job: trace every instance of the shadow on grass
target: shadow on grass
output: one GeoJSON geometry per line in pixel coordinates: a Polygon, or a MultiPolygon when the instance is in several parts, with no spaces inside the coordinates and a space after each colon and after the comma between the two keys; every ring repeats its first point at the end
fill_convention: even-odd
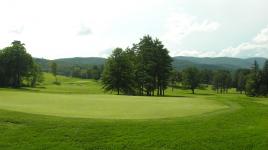
{"type": "Polygon", "coordinates": [[[201,95],[206,96],[212,96],[216,94],[208,93],[196,93],[192,95],[198,95],[203,96],[201,95]]]}
{"type": "Polygon", "coordinates": [[[187,95],[166,95],[164,96],[156,96],[159,97],[176,97],[180,98],[191,97],[191,95],[187,96],[189,95],[185,96],[187,95]]]}
{"type": "Polygon", "coordinates": [[[22,88],[18,88],[17,90],[31,92],[40,92],[41,90],[42,89],[46,89],[46,87],[35,87],[33,88],[21,87],[22,88]]]}

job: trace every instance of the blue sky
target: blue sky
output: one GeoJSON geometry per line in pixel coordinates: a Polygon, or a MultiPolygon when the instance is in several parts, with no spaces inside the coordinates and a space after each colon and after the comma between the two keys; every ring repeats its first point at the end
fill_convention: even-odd
{"type": "Polygon", "coordinates": [[[28,51],[35,57],[41,57],[50,59],[68,57],[90,57],[94,56],[107,57],[115,47],[121,47],[125,48],[133,43],[138,42],[143,35],[149,34],[162,40],[172,56],[222,57],[223,56],[246,58],[244,57],[268,57],[268,0],[262,0],[176,0],[56,0],[0,0],[0,16],[1,20],[0,27],[0,48],[7,46],[14,40],[20,40],[25,43],[28,51]]]}

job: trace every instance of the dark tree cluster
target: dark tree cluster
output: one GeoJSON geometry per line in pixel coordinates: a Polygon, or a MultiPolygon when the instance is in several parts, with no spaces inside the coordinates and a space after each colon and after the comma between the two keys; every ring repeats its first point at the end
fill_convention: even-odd
{"type": "Polygon", "coordinates": [[[194,93],[195,95],[195,89],[199,87],[200,85],[201,78],[200,73],[200,72],[197,68],[193,67],[191,67],[184,69],[182,72],[182,83],[183,87],[191,90],[193,95],[194,93]]]}
{"type": "Polygon", "coordinates": [[[83,68],[79,66],[77,66],[73,67],[71,74],[72,77],[75,77],[85,79],[92,79],[99,80],[101,78],[101,74],[103,71],[103,66],[99,66],[95,65],[93,67],[89,68],[83,68]]]}
{"type": "Polygon", "coordinates": [[[228,88],[229,90],[232,86],[232,76],[230,71],[224,70],[219,70],[215,72],[214,71],[213,80],[213,89],[219,93],[228,93],[228,88]]]}
{"type": "Polygon", "coordinates": [[[263,69],[260,69],[258,63],[255,61],[250,71],[247,76],[245,87],[245,91],[248,96],[267,96],[268,94],[268,60],[267,60],[264,65],[263,69]]]}
{"type": "Polygon", "coordinates": [[[131,95],[145,95],[150,96],[157,95],[162,96],[165,94],[165,90],[168,86],[170,75],[172,68],[171,64],[172,60],[167,49],[163,46],[162,42],[149,36],[144,36],[138,44],[133,44],[133,48],[128,48],[124,50],[120,48],[115,49],[112,54],[107,60],[105,64],[102,79],[103,84],[106,91],[116,91],[119,95],[121,91],[121,93],[131,95]]]}
{"type": "Polygon", "coordinates": [[[246,91],[246,85],[248,76],[250,73],[250,69],[238,69],[235,73],[234,78],[233,87],[237,89],[236,90],[242,94],[242,93],[246,91]]]}
{"type": "Polygon", "coordinates": [[[173,70],[171,73],[170,81],[170,85],[169,85],[172,89],[176,87],[180,88],[187,89],[191,90],[194,95],[195,93],[195,89],[205,87],[212,84],[213,82],[214,73],[212,70],[206,69],[198,69],[195,67],[190,67],[186,68],[181,71],[173,70]]]}
{"type": "Polygon", "coordinates": [[[30,54],[27,53],[23,43],[19,41],[13,41],[11,45],[1,50],[0,51],[0,86],[5,87],[15,87],[17,88],[23,86],[30,86],[34,87],[37,83],[42,82],[43,79],[41,70],[39,66],[35,63],[34,63],[33,59],[30,54]]]}

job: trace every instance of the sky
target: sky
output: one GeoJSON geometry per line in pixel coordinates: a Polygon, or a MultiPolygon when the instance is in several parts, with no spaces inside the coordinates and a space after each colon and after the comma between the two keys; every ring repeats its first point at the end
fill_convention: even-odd
{"type": "Polygon", "coordinates": [[[18,40],[24,42],[28,52],[34,57],[51,59],[73,57],[105,57],[109,56],[114,48],[119,47],[125,48],[139,42],[140,38],[148,34],[155,38],[159,38],[169,51],[171,56],[217,57],[237,57],[241,58],[256,57],[268,57],[268,0],[150,0],[22,0],[0,0],[0,49],[10,45],[11,41],[18,40]]]}

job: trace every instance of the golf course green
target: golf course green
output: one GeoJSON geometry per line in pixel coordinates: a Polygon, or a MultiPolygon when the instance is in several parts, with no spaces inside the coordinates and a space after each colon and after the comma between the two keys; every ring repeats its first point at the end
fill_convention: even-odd
{"type": "Polygon", "coordinates": [[[209,100],[201,98],[197,99],[178,97],[140,97],[108,95],[75,95],[57,94],[22,92],[1,92],[0,109],[16,111],[28,113],[69,117],[95,118],[106,119],[151,119],[160,118],[181,117],[200,114],[226,108],[229,108],[221,103],[214,100],[209,100]]]}

